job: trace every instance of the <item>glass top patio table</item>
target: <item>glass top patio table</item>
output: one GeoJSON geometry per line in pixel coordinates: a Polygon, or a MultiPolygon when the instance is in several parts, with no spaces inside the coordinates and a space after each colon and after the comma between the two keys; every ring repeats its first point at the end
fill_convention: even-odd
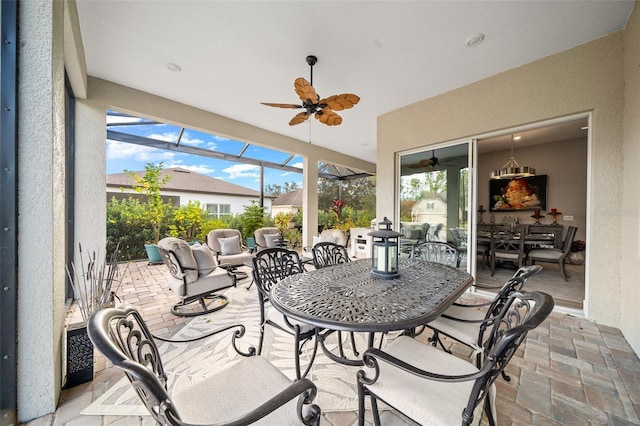
{"type": "Polygon", "coordinates": [[[400,277],[390,280],[376,278],[371,275],[371,259],[362,259],[287,277],[272,287],[270,300],[272,305],[287,316],[318,327],[339,331],[368,332],[380,332],[409,329],[428,323],[443,313],[473,282],[473,277],[465,271],[433,262],[403,258],[399,262],[400,277]]]}

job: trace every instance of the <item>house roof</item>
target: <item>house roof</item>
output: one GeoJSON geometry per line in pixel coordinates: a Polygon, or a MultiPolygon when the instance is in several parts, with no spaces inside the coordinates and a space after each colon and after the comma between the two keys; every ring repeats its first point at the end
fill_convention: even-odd
{"type": "MultiPolygon", "coordinates": [[[[259,197],[261,192],[235,184],[227,182],[223,180],[214,178],[182,168],[166,168],[161,171],[161,176],[172,176],[164,186],[162,190],[189,192],[207,193],[244,196],[259,197]]],[[[106,176],[107,187],[125,187],[129,188],[133,187],[134,183],[133,179],[127,173],[119,173],[115,174],[110,174],[106,176]]],[[[145,171],[134,171],[135,174],[142,177],[145,171]]],[[[274,198],[273,196],[265,194],[265,197],[274,198]]]]}
{"type": "Polygon", "coordinates": [[[303,192],[301,188],[297,190],[282,194],[273,200],[272,206],[302,206],[303,202],[303,192]]]}

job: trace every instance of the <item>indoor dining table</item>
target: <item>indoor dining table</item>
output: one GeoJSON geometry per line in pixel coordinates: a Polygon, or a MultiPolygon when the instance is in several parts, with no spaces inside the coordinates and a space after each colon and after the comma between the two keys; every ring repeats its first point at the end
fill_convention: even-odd
{"type": "Polygon", "coordinates": [[[373,342],[373,333],[413,329],[431,321],[440,315],[473,284],[473,277],[465,271],[437,263],[416,259],[401,258],[399,262],[399,277],[392,279],[377,278],[371,275],[371,259],[362,259],[290,276],[280,281],[272,287],[270,299],[272,306],[287,316],[318,327],[318,339],[325,354],[334,360],[351,365],[361,365],[361,360],[348,360],[329,351],[324,344],[324,339],[334,331],[369,332],[369,347],[373,342]]]}

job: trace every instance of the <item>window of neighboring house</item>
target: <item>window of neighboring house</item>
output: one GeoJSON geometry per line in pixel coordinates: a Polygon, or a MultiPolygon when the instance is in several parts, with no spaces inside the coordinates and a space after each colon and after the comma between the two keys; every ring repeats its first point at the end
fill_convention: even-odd
{"type": "Polygon", "coordinates": [[[206,204],[206,210],[210,217],[220,218],[224,216],[231,216],[231,206],[228,204],[206,204]]]}
{"type": "Polygon", "coordinates": [[[426,204],[426,208],[430,210],[434,209],[435,207],[435,203],[433,202],[427,202],[426,204]]]}

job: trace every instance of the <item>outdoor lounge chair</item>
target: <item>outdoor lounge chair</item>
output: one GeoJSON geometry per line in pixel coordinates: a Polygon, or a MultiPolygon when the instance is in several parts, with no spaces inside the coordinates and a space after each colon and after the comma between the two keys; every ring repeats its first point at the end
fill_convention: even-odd
{"type": "MultiPolygon", "coordinates": [[[[223,425],[247,425],[251,423],[266,425],[319,425],[321,409],[313,403],[317,391],[315,385],[307,379],[292,381],[263,357],[255,356],[255,348],[250,348],[245,352],[239,349],[237,340],[245,334],[245,327],[240,324],[226,326],[200,337],[206,337],[231,330],[231,343],[236,352],[245,357],[235,364],[189,386],[181,386],[179,390],[170,394],[167,390],[167,377],[153,336],[138,311],[132,305],[119,308],[109,308],[98,311],[89,319],[88,334],[95,347],[116,367],[122,369],[155,422],[162,425],[210,424],[223,425]]],[[[186,342],[168,340],[173,344],[186,342]]]]}
{"type": "Polygon", "coordinates": [[[255,240],[256,248],[258,252],[265,249],[270,248],[274,248],[282,246],[282,236],[279,229],[274,227],[264,227],[258,229],[254,231],[254,236],[255,240]]]}
{"type": "Polygon", "coordinates": [[[218,267],[212,252],[205,246],[190,246],[183,240],[172,237],[168,237],[159,241],[157,245],[164,261],[172,277],[168,283],[172,291],[181,298],[180,302],[172,306],[171,311],[174,315],[183,316],[194,316],[216,311],[226,306],[227,300],[225,296],[217,294],[220,290],[236,285],[236,277],[227,270],[218,267]],[[201,310],[188,309],[192,303],[200,303],[201,310]]]}

